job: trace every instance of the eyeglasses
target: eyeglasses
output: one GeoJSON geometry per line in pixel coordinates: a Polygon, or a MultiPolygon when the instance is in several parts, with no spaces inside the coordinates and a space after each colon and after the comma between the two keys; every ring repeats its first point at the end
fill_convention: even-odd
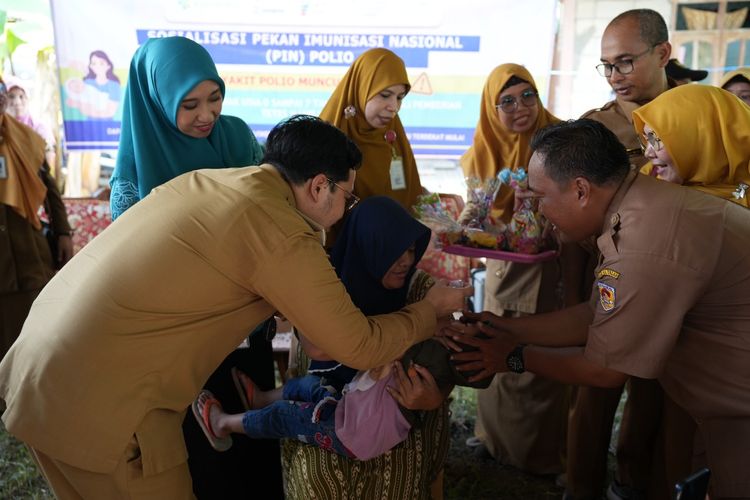
{"type": "Polygon", "coordinates": [[[358,204],[361,199],[353,193],[347,190],[337,183],[330,178],[326,177],[327,181],[331,184],[339,188],[345,193],[346,197],[346,201],[345,210],[348,211],[358,204]]]}
{"type": "Polygon", "coordinates": [[[625,59],[619,62],[613,64],[607,63],[602,63],[596,66],[596,68],[600,75],[608,78],[612,76],[614,69],[621,75],[626,75],[632,73],[634,70],[634,62],[651,51],[658,45],[665,42],[660,42],[651,46],[642,53],[634,55],[629,59],[625,59]]]}
{"type": "Polygon", "coordinates": [[[508,114],[515,112],[518,108],[518,104],[519,100],[525,107],[532,107],[537,105],[538,99],[538,93],[532,89],[528,89],[521,94],[519,99],[512,96],[506,96],[501,99],[500,103],[496,105],[496,109],[499,109],[508,114]]]}
{"type": "Polygon", "coordinates": [[[647,143],[645,145],[639,136],[639,142],[641,146],[641,150],[644,154],[648,146],[646,145],[650,145],[655,152],[659,151],[663,148],[663,144],[660,138],[659,138],[652,132],[643,135],[647,143]]]}

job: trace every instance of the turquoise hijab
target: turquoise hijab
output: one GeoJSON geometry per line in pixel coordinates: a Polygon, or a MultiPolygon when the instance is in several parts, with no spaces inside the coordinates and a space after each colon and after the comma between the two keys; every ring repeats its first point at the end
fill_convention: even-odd
{"type": "Polygon", "coordinates": [[[176,124],[177,112],[184,97],[198,84],[206,80],[212,80],[220,86],[222,97],[225,93],[225,87],[208,52],[198,43],[184,37],[150,38],[135,53],[131,62],[125,97],[118,156],[110,184],[117,179],[130,181],[138,187],[139,196],[143,198],[154,188],[186,172],[204,168],[218,168],[255,165],[259,163],[263,154],[260,146],[247,125],[237,117],[221,115],[208,138],[193,138],[179,131],[176,124]]]}

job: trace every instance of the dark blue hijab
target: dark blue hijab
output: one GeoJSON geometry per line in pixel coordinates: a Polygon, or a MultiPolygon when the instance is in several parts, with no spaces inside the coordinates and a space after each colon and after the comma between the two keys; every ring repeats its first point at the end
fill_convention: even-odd
{"type": "Polygon", "coordinates": [[[397,311],[405,306],[410,281],[416,269],[416,265],[424,254],[430,239],[430,229],[415,219],[395,200],[384,196],[369,197],[354,208],[347,218],[332,250],[330,259],[339,277],[345,286],[355,305],[367,315],[385,314],[397,311]],[[382,280],[391,267],[413,244],[415,248],[415,264],[409,272],[404,286],[399,289],[389,290],[383,287],[382,280]]]}
{"type": "MultiPolygon", "coordinates": [[[[415,219],[395,200],[384,196],[374,196],[366,199],[354,208],[347,218],[332,250],[330,260],[354,303],[365,315],[385,314],[395,312],[406,306],[409,285],[417,264],[425,252],[430,240],[430,229],[415,219]],[[391,267],[413,244],[415,248],[415,262],[408,274],[402,288],[390,290],[383,287],[382,279],[391,267]]],[[[340,390],[358,371],[334,361],[318,361],[312,360],[308,372],[324,377],[327,383],[340,390]]]]}

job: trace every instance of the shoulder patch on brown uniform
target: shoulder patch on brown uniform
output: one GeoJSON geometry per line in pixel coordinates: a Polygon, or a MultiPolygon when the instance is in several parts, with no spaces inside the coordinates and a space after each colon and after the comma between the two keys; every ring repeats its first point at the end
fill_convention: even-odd
{"type": "Polygon", "coordinates": [[[615,308],[616,300],[616,292],[615,288],[600,281],[597,281],[597,286],[599,294],[599,302],[602,307],[603,311],[608,312],[615,308]]]}
{"type": "Polygon", "coordinates": [[[597,274],[597,278],[600,279],[606,276],[606,277],[610,277],[614,279],[618,279],[620,275],[620,273],[612,269],[604,268],[606,269],[601,269],[597,274]]]}

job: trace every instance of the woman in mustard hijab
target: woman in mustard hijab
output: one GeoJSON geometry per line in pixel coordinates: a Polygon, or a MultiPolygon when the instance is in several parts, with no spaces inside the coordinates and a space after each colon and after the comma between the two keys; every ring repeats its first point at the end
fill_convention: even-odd
{"type": "MultiPolygon", "coordinates": [[[[478,392],[475,437],[466,441],[469,445],[482,446],[498,461],[535,474],[562,473],[567,416],[568,392],[565,386],[528,373],[518,374],[496,374],[490,387],[478,392]]],[[[543,107],[533,77],[524,67],[516,64],[504,64],[495,68],[488,77],[482,93],[479,119],[472,145],[460,160],[465,175],[486,179],[494,177],[505,167],[526,167],[531,154],[529,144],[536,130],[559,120],[543,107]]],[[[535,264],[525,264],[488,259],[483,309],[499,315],[514,316],[552,311],[561,305],[558,295],[559,267],[557,261],[535,264]]],[[[493,216],[507,223],[511,218],[515,201],[513,189],[503,184],[498,192],[493,209],[493,216]]],[[[468,204],[462,218],[472,212],[472,206],[468,204]]]]}
{"type": "Polygon", "coordinates": [[[739,68],[724,75],[721,80],[720,87],[735,95],[750,106],[750,67],[745,67],[743,68],[739,68]]]}
{"type": "Polygon", "coordinates": [[[390,196],[411,212],[416,199],[423,191],[412,150],[398,114],[402,101],[411,88],[403,60],[388,49],[376,48],[362,53],[353,63],[337,86],[320,114],[321,118],[335,125],[357,144],[363,155],[363,165],[357,172],[354,193],[362,199],[376,195],[390,196]]]}
{"type": "Polygon", "coordinates": [[[724,198],[747,207],[750,187],[750,107],[728,92],[715,87],[700,85],[686,85],[669,90],[632,113],[635,127],[645,147],[645,155],[650,161],[652,175],[724,198]]]}
{"type": "Polygon", "coordinates": [[[9,101],[8,91],[4,82],[0,78],[0,270],[0,360],[18,336],[34,299],[54,274],[54,268],[67,262],[73,256],[72,234],[60,194],[45,162],[45,141],[34,131],[6,113],[9,101]],[[43,205],[48,215],[52,236],[57,242],[57,255],[53,255],[43,233],[38,211],[43,205]]]}

